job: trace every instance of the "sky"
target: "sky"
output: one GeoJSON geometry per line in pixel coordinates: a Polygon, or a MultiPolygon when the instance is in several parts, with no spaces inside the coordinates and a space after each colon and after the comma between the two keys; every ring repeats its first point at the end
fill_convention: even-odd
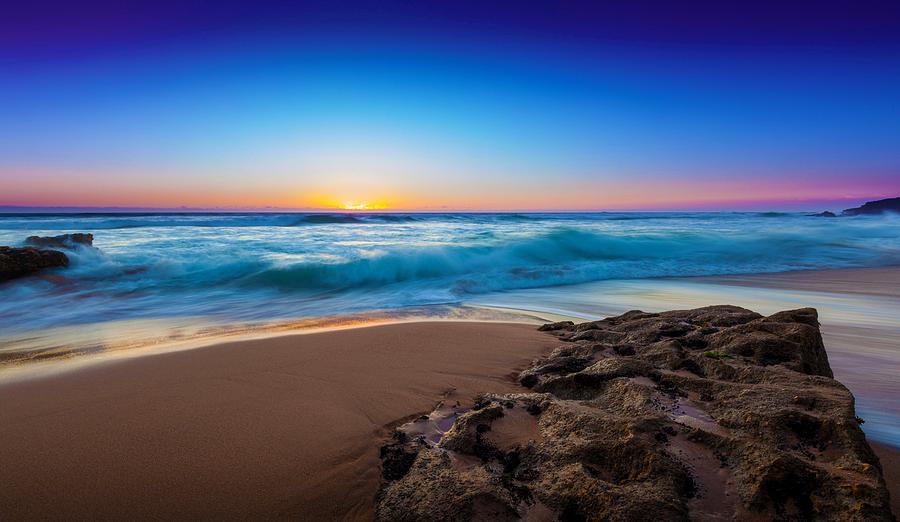
{"type": "Polygon", "coordinates": [[[67,2],[8,6],[0,20],[0,206],[449,210],[669,210],[842,209],[865,200],[900,196],[900,3],[891,0],[832,2],[691,2],[516,2],[228,2],[67,2]]]}

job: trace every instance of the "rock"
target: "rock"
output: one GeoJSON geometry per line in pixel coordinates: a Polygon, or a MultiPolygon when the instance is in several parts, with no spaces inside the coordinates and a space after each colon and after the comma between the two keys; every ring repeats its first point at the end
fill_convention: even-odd
{"type": "Polygon", "coordinates": [[[813,214],[812,215],[812,216],[817,217],[837,217],[835,213],[828,211],[822,211],[824,212],[813,214]]]}
{"type": "Polygon", "coordinates": [[[868,215],[876,215],[888,212],[900,213],[900,197],[885,199],[868,202],[859,207],[843,210],[841,214],[845,216],[868,215]]]}
{"type": "Polygon", "coordinates": [[[540,331],[553,331],[562,329],[570,327],[575,324],[571,321],[560,321],[562,322],[549,323],[542,325],[537,329],[540,331]]]}
{"type": "Polygon", "coordinates": [[[708,343],[707,347],[713,351],[752,359],[756,364],[764,366],[778,364],[806,374],[833,377],[818,327],[817,313],[813,308],[783,312],[712,334],[706,338],[708,343]]]}
{"type": "Polygon", "coordinates": [[[77,245],[81,245],[92,246],[93,239],[93,235],[88,233],[76,233],[72,234],[66,234],[57,236],[47,237],[31,236],[26,239],[26,243],[33,246],[42,247],[71,248],[77,245]]]}
{"type": "Polygon", "coordinates": [[[498,404],[490,404],[489,406],[474,410],[461,415],[454,423],[450,430],[446,432],[438,444],[444,448],[474,455],[478,455],[479,450],[478,446],[483,443],[481,436],[483,432],[482,426],[488,426],[493,420],[503,416],[503,407],[498,404]]]}
{"type": "Polygon", "coordinates": [[[700,309],[649,314],[639,311],[580,325],[562,325],[548,330],[560,339],[560,346],[519,375],[531,392],[481,396],[472,410],[459,414],[451,428],[434,439],[407,440],[400,436],[382,450],[385,479],[377,500],[377,520],[778,520],[893,521],[880,464],[859,428],[851,392],[833,379],[814,308],[786,311],[766,317],[736,306],[714,306],[700,309]]]}
{"type": "Polygon", "coordinates": [[[380,451],[380,456],[382,463],[382,475],[385,480],[396,480],[402,478],[409,470],[418,454],[418,444],[411,444],[402,432],[396,432],[394,442],[383,446],[380,451]]]}
{"type": "Polygon", "coordinates": [[[66,267],[69,263],[68,257],[62,252],[51,250],[41,250],[34,248],[15,248],[3,246],[0,249],[0,281],[4,281],[33,274],[47,268],[66,267]]]}

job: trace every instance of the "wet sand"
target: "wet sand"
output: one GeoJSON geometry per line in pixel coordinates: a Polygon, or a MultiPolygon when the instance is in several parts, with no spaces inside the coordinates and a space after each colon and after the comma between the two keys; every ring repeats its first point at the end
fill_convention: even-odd
{"type": "Polygon", "coordinates": [[[891,508],[895,517],[900,518],[900,451],[899,449],[875,443],[870,443],[873,449],[878,456],[881,463],[885,480],[891,496],[891,508]]]}
{"type": "Polygon", "coordinates": [[[896,298],[900,298],[900,267],[890,267],[799,271],[764,274],[737,275],[690,278],[699,281],[703,281],[719,284],[766,288],[783,289],[787,288],[804,291],[856,294],[896,298]]]}
{"type": "Polygon", "coordinates": [[[389,424],[432,409],[443,393],[464,401],[481,391],[507,392],[518,388],[509,375],[552,346],[553,339],[528,325],[486,323],[426,322],[379,326],[240,342],[97,364],[61,374],[0,384],[0,519],[209,519],[288,518],[308,520],[369,519],[379,478],[378,442],[389,424]]]}

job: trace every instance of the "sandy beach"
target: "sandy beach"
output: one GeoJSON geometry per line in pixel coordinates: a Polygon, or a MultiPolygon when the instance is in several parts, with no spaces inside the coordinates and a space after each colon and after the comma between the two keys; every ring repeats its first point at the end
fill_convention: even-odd
{"type": "MultiPolygon", "coordinates": [[[[122,519],[139,513],[141,518],[243,518],[370,519],[379,477],[378,446],[394,424],[430,410],[440,399],[467,402],[478,392],[507,392],[519,389],[510,376],[552,345],[552,339],[530,325],[465,322],[422,322],[375,326],[221,344],[198,349],[97,363],[61,374],[0,384],[0,482],[0,513],[11,519],[122,519]]],[[[889,400],[897,380],[880,369],[897,366],[896,333],[890,322],[865,326],[860,330],[832,322],[827,312],[822,317],[826,347],[837,377],[855,392],[889,400]]],[[[721,288],[724,295],[739,287],[790,289],[833,295],[863,294],[887,300],[897,299],[900,269],[889,268],[697,279],[698,284],[721,288]]],[[[898,501],[898,450],[876,441],[872,444],[882,461],[896,513],[898,501]]],[[[734,294],[735,305],[753,306],[740,300],[742,294],[734,294]]],[[[685,308],[699,297],[686,294],[685,308]]],[[[659,308],[674,308],[668,301],[659,308]]]]}
{"type": "Polygon", "coordinates": [[[891,508],[896,518],[900,513],[900,450],[895,448],[876,443],[870,442],[871,446],[880,459],[883,471],[884,477],[891,495],[891,508]]]}
{"type": "Polygon", "coordinates": [[[208,519],[289,518],[306,520],[369,519],[379,479],[378,446],[388,424],[431,409],[446,394],[449,401],[467,401],[481,391],[506,392],[516,387],[508,374],[522,368],[549,346],[550,338],[527,325],[440,322],[399,324],[235,343],[101,364],[55,376],[0,386],[0,514],[6,519],[208,519]]]}

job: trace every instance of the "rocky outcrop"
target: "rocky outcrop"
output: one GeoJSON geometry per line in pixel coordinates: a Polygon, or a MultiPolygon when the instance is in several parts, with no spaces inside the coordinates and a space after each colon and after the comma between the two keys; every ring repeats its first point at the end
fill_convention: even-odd
{"type": "Polygon", "coordinates": [[[93,239],[93,235],[88,233],[74,233],[48,237],[31,236],[26,239],[26,244],[43,248],[51,247],[56,248],[71,248],[78,245],[92,246],[93,239]]]}
{"type": "Polygon", "coordinates": [[[528,520],[859,520],[893,520],[880,465],[861,432],[851,393],[833,378],[813,308],[781,312],[768,317],[734,306],[716,306],[693,310],[658,313],[631,312],[600,321],[572,325],[559,323],[543,329],[560,338],[560,346],[519,375],[524,393],[482,396],[468,411],[442,405],[429,415],[401,426],[382,451],[384,483],[377,500],[376,519],[385,521],[528,520]]]}
{"type": "Polygon", "coordinates": [[[50,247],[68,249],[72,249],[78,246],[92,246],[93,234],[75,233],[49,237],[30,236],[25,241],[28,246],[23,248],[17,248],[5,246],[0,247],[0,282],[34,274],[45,269],[65,267],[69,266],[69,259],[65,253],[55,250],[46,249],[50,247]]]}
{"type": "Polygon", "coordinates": [[[876,215],[888,212],[900,213],[900,197],[885,199],[869,202],[866,203],[859,207],[843,210],[841,214],[845,216],[868,215],[876,215]]]}
{"type": "Polygon", "coordinates": [[[838,217],[833,212],[827,211],[822,211],[824,212],[813,214],[812,215],[812,216],[817,217],[829,217],[833,218],[834,217],[838,217]]]}
{"type": "Polygon", "coordinates": [[[555,331],[568,328],[575,325],[572,321],[561,321],[559,322],[549,323],[542,325],[537,329],[540,331],[555,331]]]}
{"type": "Polygon", "coordinates": [[[66,267],[69,263],[69,259],[64,253],[53,250],[41,250],[34,248],[14,248],[0,245],[0,282],[33,274],[47,268],[66,267]]]}

